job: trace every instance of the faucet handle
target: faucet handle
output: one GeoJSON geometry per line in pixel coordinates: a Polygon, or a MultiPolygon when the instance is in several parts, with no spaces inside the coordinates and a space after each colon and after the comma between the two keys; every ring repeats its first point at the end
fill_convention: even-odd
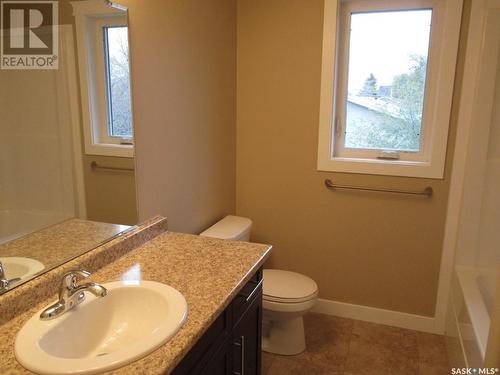
{"type": "Polygon", "coordinates": [[[4,267],[1,261],[0,262],[0,279],[4,280],[5,279],[6,279],[4,267]]]}
{"type": "Polygon", "coordinates": [[[77,285],[78,277],[84,278],[90,276],[91,274],[90,272],[83,270],[73,270],[64,274],[62,280],[61,291],[74,289],[77,285]]]}

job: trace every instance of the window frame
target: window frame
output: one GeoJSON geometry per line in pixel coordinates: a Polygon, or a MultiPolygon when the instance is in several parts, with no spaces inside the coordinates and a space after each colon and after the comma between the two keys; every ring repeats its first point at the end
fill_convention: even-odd
{"type": "Polygon", "coordinates": [[[133,137],[123,137],[111,135],[111,112],[111,104],[108,69],[107,65],[108,59],[106,51],[107,44],[105,42],[106,37],[104,34],[104,28],[121,27],[127,27],[127,21],[126,17],[108,17],[97,19],[94,23],[94,31],[96,40],[95,43],[95,54],[97,83],[98,87],[97,93],[101,102],[100,107],[104,109],[99,112],[99,125],[97,130],[99,143],[104,144],[113,144],[122,145],[124,142],[129,143],[133,143],[133,137]]]}
{"type": "Polygon", "coordinates": [[[343,1],[325,0],[325,7],[323,31],[323,44],[318,155],[317,169],[323,171],[342,172],[432,178],[443,178],[457,54],[463,0],[349,0],[343,1]],[[422,124],[421,147],[419,152],[398,151],[399,159],[391,160],[379,159],[382,150],[357,149],[344,147],[345,133],[345,124],[339,125],[345,117],[347,95],[349,28],[350,13],[367,12],[412,10],[432,8],[432,24],[430,36],[422,124]],[[340,26],[345,25],[344,31],[340,26]]]}
{"type": "Polygon", "coordinates": [[[108,94],[105,64],[104,39],[103,31],[105,27],[128,26],[127,17],[123,9],[113,7],[99,0],[72,1],[74,17],[75,15],[80,82],[85,153],[93,155],[124,157],[134,157],[133,138],[119,137],[110,136],[108,132],[109,125],[108,118],[108,94]]]}
{"type": "MultiPolygon", "coordinates": [[[[378,2],[369,6],[369,2],[359,0],[346,2],[341,7],[339,16],[339,66],[337,80],[337,94],[339,98],[335,109],[336,115],[337,136],[333,139],[335,154],[339,157],[376,159],[383,149],[350,148],[345,146],[346,130],[347,91],[349,66],[350,27],[351,15],[355,13],[383,12],[394,12],[412,10],[432,10],[432,25],[439,12],[438,0],[425,0],[418,2],[422,4],[400,4],[389,6],[383,6],[378,2]]],[[[431,63],[438,52],[436,43],[432,43],[433,37],[433,29],[431,28],[426,69],[427,71],[425,85],[420,147],[419,152],[405,151],[395,151],[406,161],[424,161],[428,158],[429,150],[427,137],[431,133],[429,117],[432,113],[432,105],[436,91],[430,83],[434,72],[430,68],[436,66],[431,63]]]]}

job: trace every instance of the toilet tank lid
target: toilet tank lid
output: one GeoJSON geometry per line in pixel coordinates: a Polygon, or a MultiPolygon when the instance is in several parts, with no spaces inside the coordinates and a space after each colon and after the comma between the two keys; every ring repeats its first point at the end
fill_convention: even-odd
{"type": "Polygon", "coordinates": [[[250,219],[238,216],[228,215],[218,222],[217,222],[199,235],[203,236],[224,239],[232,239],[230,240],[238,239],[245,233],[246,233],[251,229],[252,223],[250,219]]]}

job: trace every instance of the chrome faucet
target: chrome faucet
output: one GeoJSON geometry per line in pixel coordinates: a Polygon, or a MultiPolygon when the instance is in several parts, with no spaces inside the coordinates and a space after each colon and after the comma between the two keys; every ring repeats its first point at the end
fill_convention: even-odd
{"type": "Polygon", "coordinates": [[[89,292],[98,297],[104,297],[107,293],[107,289],[100,285],[92,282],[79,285],[77,285],[78,277],[86,277],[91,276],[89,272],[81,270],[75,270],[67,273],[63,276],[59,293],[59,300],[55,303],[43,311],[40,315],[40,320],[50,320],[58,317],[83,302],[85,298],[85,292],[89,292]]]}
{"type": "Polygon", "coordinates": [[[9,279],[6,277],[4,267],[2,263],[0,261],[0,293],[4,292],[8,290],[12,283],[17,282],[21,280],[21,278],[17,278],[9,279]]]}

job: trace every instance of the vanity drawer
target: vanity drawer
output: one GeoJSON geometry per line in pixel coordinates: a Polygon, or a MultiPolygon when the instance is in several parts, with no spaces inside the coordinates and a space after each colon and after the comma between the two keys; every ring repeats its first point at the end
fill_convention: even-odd
{"type": "Polygon", "coordinates": [[[262,284],[263,280],[262,275],[262,269],[259,269],[255,274],[245,285],[234,299],[232,303],[231,309],[233,314],[233,326],[235,326],[245,313],[246,311],[251,305],[255,298],[262,298],[262,284]]]}

